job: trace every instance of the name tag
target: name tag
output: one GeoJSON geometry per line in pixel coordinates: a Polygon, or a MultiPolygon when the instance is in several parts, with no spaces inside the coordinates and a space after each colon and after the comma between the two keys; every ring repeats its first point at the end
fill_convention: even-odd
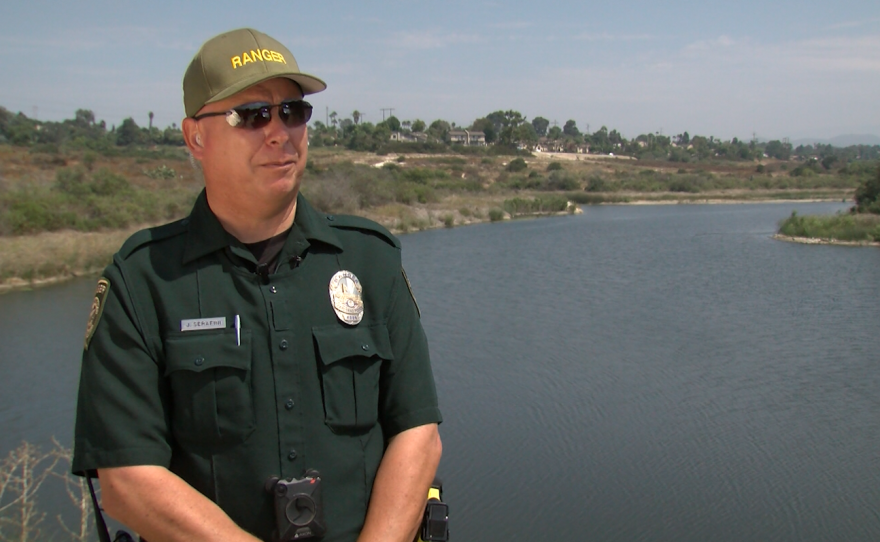
{"type": "Polygon", "coordinates": [[[187,319],[180,322],[180,331],[210,330],[211,329],[221,329],[226,328],[226,317],[215,317],[213,318],[187,319]]]}

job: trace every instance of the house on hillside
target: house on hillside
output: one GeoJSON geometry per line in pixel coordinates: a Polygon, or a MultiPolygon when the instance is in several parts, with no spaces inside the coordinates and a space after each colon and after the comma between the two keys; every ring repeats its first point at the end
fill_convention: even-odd
{"type": "Polygon", "coordinates": [[[426,143],[428,139],[428,135],[423,132],[392,132],[390,136],[390,140],[393,141],[407,143],[426,143]]]}
{"type": "Polygon", "coordinates": [[[538,152],[565,152],[565,147],[562,141],[558,140],[552,140],[545,137],[541,137],[535,146],[534,150],[538,152]]]}
{"type": "Polygon", "coordinates": [[[485,136],[484,132],[480,131],[456,130],[452,130],[448,132],[448,137],[450,144],[454,145],[473,146],[486,146],[485,136]]]}

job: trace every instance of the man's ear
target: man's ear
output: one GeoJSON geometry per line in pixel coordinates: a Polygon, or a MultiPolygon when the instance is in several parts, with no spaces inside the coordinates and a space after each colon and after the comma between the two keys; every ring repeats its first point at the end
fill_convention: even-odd
{"type": "Polygon", "coordinates": [[[184,140],[190,152],[195,159],[200,160],[204,152],[204,145],[197,121],[191,118],[184,118],[181,124],[184,140]]]}

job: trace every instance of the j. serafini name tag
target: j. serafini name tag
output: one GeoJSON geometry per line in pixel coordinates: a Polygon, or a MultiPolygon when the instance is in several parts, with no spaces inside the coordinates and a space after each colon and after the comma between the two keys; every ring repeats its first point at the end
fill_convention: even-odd
{"type": "Polygon", "coordinates": [[[188,331],[205,330],[226,328],[226,317],[215,317],[213,318],[187,319],[180,322],[180,331],[188,331]]]}

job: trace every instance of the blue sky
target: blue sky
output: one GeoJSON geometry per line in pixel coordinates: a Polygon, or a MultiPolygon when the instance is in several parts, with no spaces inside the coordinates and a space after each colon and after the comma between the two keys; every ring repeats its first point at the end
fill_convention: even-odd
{"type": "Polygon", "coordinates": [[[255,27],[288,45],[304,71],[325,79],[329,90],[311,97],[317,119],[323,121],[328,110],[346,118],[359,109],[371,123],[383,120],[380,108],[393,108],[398,119],[447,120],[464,126],[497,109],[515,109],[530,119],[538,115],[560,124],[572,118],[582,131],[607,126],[630,138],[648,132],[701,134],[725,138],[824,138],[853,133],[880,135],[880,3],[875,0],[694,2],[681,0],[613,2],[563,1],[524,2],[397,0],[370,2],[267,0],[256,2],[157,0],[27,1],[5,1],[0,8],[0,106],[46,120],[72,119],[75,109],[87,108],[112,125],[129,116],[146,126],[149,110],[155,113],[154,124],[164,128],[183,117],[181,81],[185,68],[202,42],[222,31],[244,26],[255,27]]]}

